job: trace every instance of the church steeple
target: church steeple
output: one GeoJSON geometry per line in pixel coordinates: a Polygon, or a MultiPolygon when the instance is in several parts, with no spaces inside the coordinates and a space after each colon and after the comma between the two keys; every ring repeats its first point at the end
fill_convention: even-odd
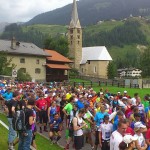
{"type": "Polygon", "coordinates": [[[68,29],[68,36],[69,50],[69,54],[70,60],[71,58],[74,63],[73,64],[73,68],[75,68],[79,70],[80,70],[80,64],[82,57],[82,30],[79,19],[78,15],[77,6],[76,0],[73,0],[73,6],[72,15],[69,28],[68,29]]]}
{"type": "Polygon", "coordinates": [[[70,28],[81,28],[80,22],[78,16],[77,5],[76,0],[73,0],[73,7],[72,12],[72,16],[70,24],[70,28]]]}

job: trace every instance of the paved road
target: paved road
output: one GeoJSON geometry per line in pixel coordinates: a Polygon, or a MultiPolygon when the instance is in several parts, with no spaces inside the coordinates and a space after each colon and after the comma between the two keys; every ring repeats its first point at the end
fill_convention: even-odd
{"type": "MultiPolygon", "coordinates": [[[[64,147],[66,143],[65,130],[62,131],[62,136],[60,140],[58,142],[61,147],[64,147]]],[[[84,148],[83,146],[82,150],[91,150],[91,148],[90,144],[86,143],[85,142],[84,148]]],[[[48,132],[44,132],[41,134],[48,138],[49,136],[48,137],[48,132]]],[[[73,143],[71,142],[69,149],[70,150],[74,150],[72,147],[73,143]]],[[[93,142],[94,140],[94,135],[93,137],[93,142]]],[[[65,124],[64,127],[65,129],[65,124]]],[[[39,129],[38,130],[39,132],[39,129]]]]}

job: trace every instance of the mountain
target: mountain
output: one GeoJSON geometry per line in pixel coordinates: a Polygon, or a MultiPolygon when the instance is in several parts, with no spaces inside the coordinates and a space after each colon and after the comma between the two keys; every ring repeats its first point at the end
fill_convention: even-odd
{"type": "MultiPolygon", "coordinates": [[[[125,18],[131,16],[129,15],[136,16],[150,16],[150,0],[79,0],[81,1],[77,1],[79,17],[81,22],[82,27],[83,26],[93,24],[95,24],[101,20],[105,20],[116,19],[116,20],[125,18]]],[[[40,14],[36,16],[32,19],[30,21],[26,22],[26,25],[37,24],[51,24],[68,25],[70,21],[71,17],[72,9],[72,3],[61,8],[55,10],[40,14]]]]}
{"type": "Polygon", "coordinates": [[[5,22],[1,22],[0,25],[0,33],[2,33],[7,25],[9,25],[9,23],[5,22]]]}

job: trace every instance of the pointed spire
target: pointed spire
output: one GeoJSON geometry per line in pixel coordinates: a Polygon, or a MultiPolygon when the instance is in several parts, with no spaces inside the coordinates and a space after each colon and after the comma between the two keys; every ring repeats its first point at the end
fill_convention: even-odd
{"type": "Polygon", "coordinates": [[[77,5],[76,0],[73,0],[73,5],[72,16],[70,24],[70,28],[81,28],[80,22],[78,16],[77,5]]]}

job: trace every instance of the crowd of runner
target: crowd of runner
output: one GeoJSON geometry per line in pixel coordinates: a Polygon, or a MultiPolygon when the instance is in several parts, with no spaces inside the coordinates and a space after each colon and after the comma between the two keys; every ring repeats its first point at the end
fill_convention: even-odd
{"type": "Polygon", "coordinates": [[[18,150],[29,150],[31,144],[36,150],[36,133],[38,129],[40,133],[44,132],[48,132],[51,145],[55,143],[57,144],[62,135],[62,130],[66,130],[66,145],[64,145],[64,149],[74,149],[79,150],[84,147],[85,142],[90,143],[91,149],[112,150],[130,150],[134,149],[143,150],[150,150],[150,97],[149,93],[143,98],[140,97],[140,93],[135,93],[134,96],[128,95],[128,91],[113,93],[107,89],[100,88],[99,92],[95,92],[91,87],[84,88],[79,85],[78,87],[64,86],[61,84],[53,83],[48,86],[37,83],[17,83],[8,85],[7,82],[0,81],[0,102],[2,109],[4,109],[7,114],[9,124],[8,145],[8,150],[14,150],[14,146],[19,142],[18,150]],[[25,110],[26,119],[25,117],[26,131],[17,135],[17,132],[13,129],[12,124],[13,115],[16,110],[25,110]]]}

